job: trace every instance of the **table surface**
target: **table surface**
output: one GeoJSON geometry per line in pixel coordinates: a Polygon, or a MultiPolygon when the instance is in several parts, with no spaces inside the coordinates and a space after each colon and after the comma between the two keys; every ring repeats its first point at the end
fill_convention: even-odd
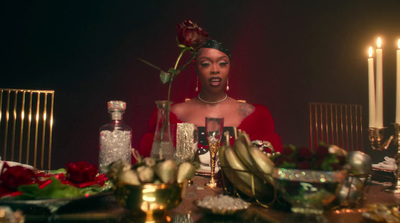
{"type": "MultiPolygon", "coordinates": [[[[247,211],[233,216],[219,216],[207,215],[196,206],[194,201],[209,195],[213,196],[224,192],[221,188],[211,189],[203,185],[209,181],[209,177],[199,176],[193,177],[193,184],[187,187],[184,198],[178,206],[168,212],[168,216],[164,216],[157,221],[146,220],[143,216],[139,217],[128,212],[122,208],[111,194],[107,196],[96,198],[96,200],[80,201],[80,203],[71,203],[60,208],[55,214],[49,215],[42,215],[38,214],[26,215],[26,222],[36,222],[40,221],[57,222],[165,222],[190,222],[201,223],[205,222],[209,223],[216,222],[222,223],[225,222],[229,223],[234,222],[288,222],[291,216],[290,211],[283,211],[272,208],[265,208],[253,202],[247,211]]],[[[351,209],[344,209],[332,211],[325,213],[326,218],[333,223],[350,222],[365,222],[361,215],[360,211],[364,210],[363,208],[373,203],[392,204],[400,204],[400,194],[396,194],[385,192],[382,185],[374,184],[369,184],[365,190],[365,198],[362,204],[355,208],[351,209]]]]}

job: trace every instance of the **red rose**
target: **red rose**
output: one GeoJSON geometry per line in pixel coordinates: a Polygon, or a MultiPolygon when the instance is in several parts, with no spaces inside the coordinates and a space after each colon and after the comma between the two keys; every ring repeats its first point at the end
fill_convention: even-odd
{"type": "Polygon", "coordinates": [[[297,152],[299,158],[304,160],[308,160],[313,158],[313,155],[310,149],[306,147],[300,147],[297,152]]]}
{"type": "Polygon", "coordinates": [[[180,24],[177,24],[177,30],[178,28],[177,36],[178,42],[188,47],[192,47],[196,50],[204,44],[204,43],[208,38],[208,33],[206,32],[200,27],[195,23],[189,20],[186,20],[180,24]]]}
{"type": "Polygon", "coordinates": [[[77,162],[71,162],[66,164],[67,178],[70,182],[77,184],[84,183],[82,182],[94,181],[98,171],[97,167],[84,161],[81,161],[77,162]]]}
{"type": "Polygon", "coordinates": [[[281,154],[286,156],[290,155],[294,152],[292,148],[290,147],[284,147],[282,150],[281,154]]]}
{"type": "Polygon", "coordinates": [[[346,156],[342,155],[338,155],[337,158],[339,162],[340,165],[342,166],[346,164],[346,156]]]}
{"type": "Polygon", "coordinates": [[[329,147],[321,145],[319,146],[318,147],[316,153],[318,158],[323,158],[329,155],[329,147]]]}
{"type": "Polygon", "coordinates": [[[5,161],[0,177],[0,186],[6,188],[13,190],[15,190],[21,185],[36,183],[37,179],[33,170],[22,166],[16,166],[10,167],[5,161]]]}

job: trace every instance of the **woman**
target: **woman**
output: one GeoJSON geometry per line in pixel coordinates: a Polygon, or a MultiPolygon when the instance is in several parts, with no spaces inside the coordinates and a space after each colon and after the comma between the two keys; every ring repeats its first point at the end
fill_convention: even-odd
{"type": "MultiPolygon", "coordinates": [[[[207,40],[205,44],[203,45],[194,61],[196,70],[201,86],[200,94],[196,97],[186,102],[176,104],[171,107],[171,123],[180,122],[186,122],[196,124],[199,128],[200,132],[204,131],[205,121],[205,117],[224,117],[224,126],[230,127],[231,130],[234,125],[248,134],[251,140],[258,140],[270,142],[276,151],[282,151],[282,146],[280,138],[275,132],[275,126],[271,115],[268,109],[261,105],[252,105],[244,102],[240,102],[228,96],[225,91],[229,89],[227,85],[231,62],[231,57],[229,51],[223,44],[213,40],[207,40]]],[[[141,143],[141,147],[140,151],[142,155],[146,155],[150,154],[151,147],[155,128],[156,113],[154,113],[152,119],[150,129],[150,133],[145,135],[141,143]]],[[[199,144],[199,153],[201,155],[207,152],[207,142],[205,138],[200,135],[199,144]]]]}

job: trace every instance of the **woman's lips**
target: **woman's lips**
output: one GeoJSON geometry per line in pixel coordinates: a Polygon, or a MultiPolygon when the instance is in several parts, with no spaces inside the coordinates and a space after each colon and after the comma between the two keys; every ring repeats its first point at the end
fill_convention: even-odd
{"type": "Polygon", "coordinates": [[[210,78],[209,81],[210,85],[213,86],[220,86],[222,82],[222,79],[218,77],[212,77],[214,78],[210,78]]]}

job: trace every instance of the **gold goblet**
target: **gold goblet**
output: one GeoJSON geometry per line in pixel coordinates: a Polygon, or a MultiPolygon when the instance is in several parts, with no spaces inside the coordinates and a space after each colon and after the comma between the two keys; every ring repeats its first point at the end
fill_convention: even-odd
{"type": "Polygon", "coordinates": [[[215,188],[217,186],[216,182],[214,178],[215,168],[216,158],[218,151],[220,147],[220,143],[222,135],[224,122],[224,118],[209,117],[205,117],[205,124],[206,134],[208,142],[210,153],[210,164],[211,172],[210,174],[211,178],[209,182],[205,185],[211,188],[215,188]]]}

